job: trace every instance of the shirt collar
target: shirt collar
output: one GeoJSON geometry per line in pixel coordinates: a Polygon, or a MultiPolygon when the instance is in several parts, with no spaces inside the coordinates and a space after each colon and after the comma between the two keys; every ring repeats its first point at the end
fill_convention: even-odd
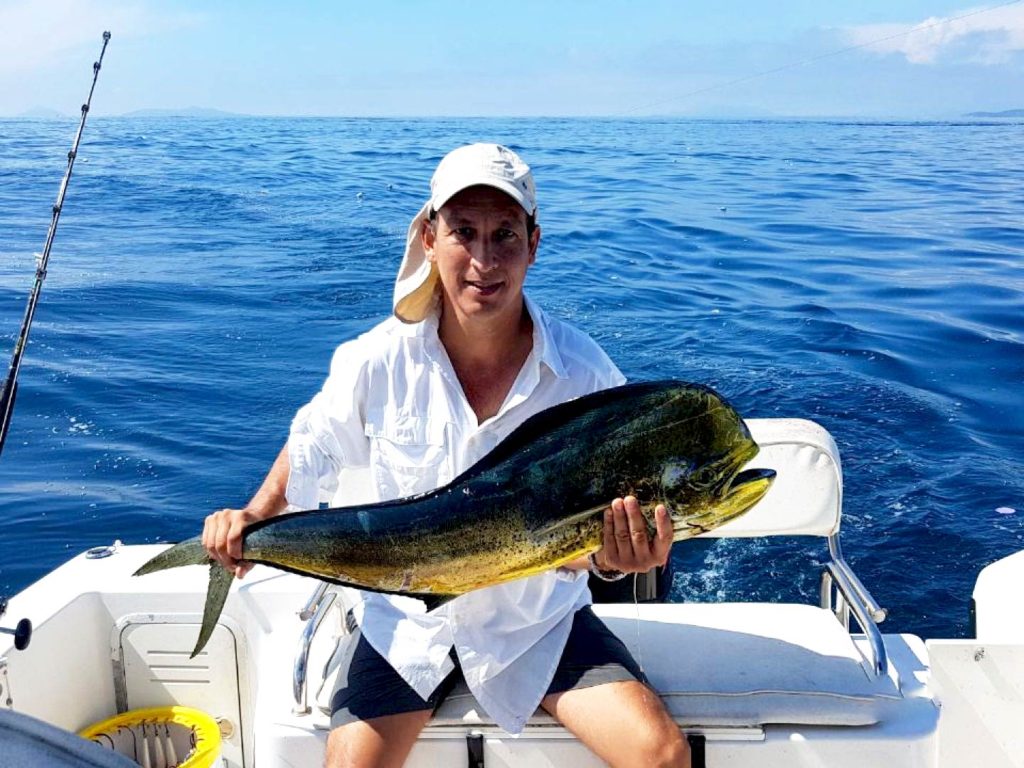
{"type": "Polygon", "coordinates": [[[529,297],[524,294],[525,305],[533,321],[534,329],[534,353],[538,361],[546,364],[556,377],[563,379],[568,377],[563,361],[552,336],[548,318],[544,312],[529,297]]]}
{"type": "MultiPolygon", "coordinates": [[[[525,306],[533,322],[533,351],[535,359],[540,363],[544,363],[557,378],[566,379],[568,375],[564,363],[552,335],[549,320],[545,312],[524,293],[525,306]]],[[[401,335],[415,336],[439,342],[438,335],[440,304],[419,323],[408,324],[397,321],[398,331],[401,335]]]]}

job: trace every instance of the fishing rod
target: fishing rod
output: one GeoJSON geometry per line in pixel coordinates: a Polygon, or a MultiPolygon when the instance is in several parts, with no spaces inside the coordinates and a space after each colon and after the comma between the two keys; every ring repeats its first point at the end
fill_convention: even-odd
{"type": "Polygon", "coordinates": [[[37,258],[35,281],[28,302],[24,319],[19,336],[15,345],[8,374],[0,391],[0,454],[3,449],[9,429],[18,387],[17,379],[30,328],[38,301],[43,281],[46,276],[49,257],[68,185],[102,62],[105,51],[111,36],[110,31],[104,31],[103,36],[103,46],[98,60],[93,63],[93,79],[86,102],[81,106],[81,118],[72,148],[68,153],[68,165],[52,210],[52,216],[42,254],[37,258]]]}

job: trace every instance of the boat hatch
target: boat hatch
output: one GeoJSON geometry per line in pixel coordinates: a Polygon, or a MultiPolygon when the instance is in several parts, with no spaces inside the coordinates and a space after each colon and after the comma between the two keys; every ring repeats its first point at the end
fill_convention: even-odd
{"type": "Polygon", "coordinates": [[[221,751],[230,766],[244,766],[243,751],[242,705],[240,700],[238,640],[236,632],[225,623],[218,623],[206,648],[192,660],[190,656],[200,625],[197,616],[137,614],[123,617],[117,623],[112,634],[115,695],[118,712],[151,707],[184,705],[196,708],[212,716],[221,726],[221,751]]]}

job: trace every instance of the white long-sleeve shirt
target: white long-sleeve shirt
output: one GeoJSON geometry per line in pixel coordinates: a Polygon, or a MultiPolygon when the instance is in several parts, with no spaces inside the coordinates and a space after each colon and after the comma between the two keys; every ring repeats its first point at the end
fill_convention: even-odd
{"type": "MultiPolygon", "coordinates": [[[[347,505],[344,471],[365,468],[372,478],[372,498],[358,501],[383,501],[427,491],[445,484],[478,461],[527,418],[544,409],[582,395],[624,383],[624,377],[595,342],[567,324],[547,316],[527,298],[526,305],[534,324],[533,348],[496,415],[479,424],[437,334],[438,316],[408,326],[392,318],[336,349],[324,388],[295,415],[288,443],[290,471],[286,494],[290,506],[309,510],[326,501],[333,506],[347,505]]],[[[470,592],[426,614],[422,601],[407,597],[353,591],[359,600],[353,612],[365,638],[425,700],[454,667],[448,653],[454,644],[469,688],[490,716],[509,733],[519,733],[546,693],[569,633],[575,611],[591,602],[585,572],[554,571],[470,592]]]]}

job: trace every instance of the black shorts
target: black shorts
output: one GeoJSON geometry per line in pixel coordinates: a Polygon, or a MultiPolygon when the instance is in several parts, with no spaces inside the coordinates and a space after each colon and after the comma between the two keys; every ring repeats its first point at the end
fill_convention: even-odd
{"type": "MultiPolygon", "coordinates": [[[[463,676],[453,650],[456,667],[425,701],[364,638],[357,627],[352,636],[347,639],[330,702],[332,729],[352,722],[415,711],[435,710],[463,676]]],[[[567,642],[547,694],[558,693],[607,683],[635,680],[647,683],[641,670],[625,646],[592,611],[587,605],[575,613],[567,642]]]]}

